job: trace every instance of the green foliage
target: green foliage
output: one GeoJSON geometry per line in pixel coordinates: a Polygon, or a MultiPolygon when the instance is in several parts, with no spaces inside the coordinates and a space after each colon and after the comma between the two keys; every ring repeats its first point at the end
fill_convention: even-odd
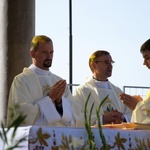
{"type": "Polygon", "coordinates": [[[90,112],[89,119],[87,116],[87,112],[86,114],[87,110],[87,106],[91,93],[89,93],[88,97],[85,104],[84,113],[85,127],[88,134],[88,139],[89,149],[91,150],[95,150],[96,149],[95,144],[94,138],[91,127],[91,116],[94,104],[94,102],[91,107],[90,112]]]}
{"type": "MultiPolygon", "coordinates": [[[[88,135],[88,139],[89,149],[92,150],[97,150],[95,143],[95,141],[91,126],[91,118],[94,105],[94,102],[92,105],[90,110],[89,117],[87,115],[87,107],[91,93],[89,93],[89,94],[86,101],[84,109],[84,113],[85,127],[88,135]]],[[[106,140],[102,131],[101,123],[99,113],[100,115],[100,110],[103,104],[108,97],[108,94],[101,102],[97,110],[96,111],[97,120],[98,122],[98,126],[99,134],[103,144],[103,149],[106,150],[108,149],[108,144],[107,146],[106,140]]]]}
{"type": "Polygon", "coordinates": [[[96,112],[98,123],[99,134],[101,138],[103,145],[104,150],[107,150],[108,148],[108,146],[104,135],[102,131],[102,128],[100,118],[99,116],[100,110],[103,104],[108,97],[108,94],[101,102],[97,110],[96,111],[96,112]]]}
{"type": "Polygon", "coordinates": [[[25,120],[26,116],[24,115],[17,115],[19,116],[15,119],[13,119],[14,117],[13,113],[10,115],[12,116],[12,120],[13,120],[11,124],[6,128],[5,127],[3,123],[1,123],[0,137],[3,142],[3,150],[13,150],[15,148],[21,148],[20,144],[24,141],[28,140],[26,138],[28,137],[25,137],[21,138],[17,141],[14,140],[17,132],[18,127],[22,126],[21,125],[25,120]],[[10,137],[8,139],[8,133],[11,132],[11,136],[9,133],[10,137]]]}

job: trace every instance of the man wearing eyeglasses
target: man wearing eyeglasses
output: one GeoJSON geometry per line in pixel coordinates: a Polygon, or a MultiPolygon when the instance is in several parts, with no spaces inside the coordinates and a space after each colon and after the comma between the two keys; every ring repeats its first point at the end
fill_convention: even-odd
{"type": "MultiPolygon", "coordinates": [[[[126,104],[129,108],[133,110],[132,116],[131,118],[131,122],[142,123],[146,124],[150,124],[150,90],[149,90],[144,100],[142,98],[140,95],[132,96],[124,93],[120,94],[120,97],[124,104],[126,104]]],[[[140,49],[140,51],[143,57],[144,61],[143,60],[143,65],[146,65],[147,68],[150,69],[150,39],[149,39],[143,43],[140,49]]]]}
{"type": "Polygon", "coordinates": [[[102,50],[97,50],[90,56],[89,61],[89,66],[93,74],[93,76],[87,79],[84,84],[81,85],[77,87],[73,95],[77,105],[74,109],[75,110],[76,120],[76,126],[83,126],[84,124],[83,119],[84,121],[84,111],[85,101],[86,101],[89,94],[90,92],[90,97],[88,102],[87,111],[87,115],[89,115],[92,104],[94,103],[94,106],[91,118],[91,125],[95,125],[97,121],[96,112],[97,109],[101,101],[108,95],[108,96],[102,107],[100,114],[101,123],[104,124],[109,124],[113,123],[115,124],[119,124],[123,122],[129,122],[130,120],[132,111],[125,105],[122,102],[119,98],[119,94],[122,93],[121,89],[112,84],[108,79],[112,74],[113,64],[114,62],[109,52],[102,50]]]}

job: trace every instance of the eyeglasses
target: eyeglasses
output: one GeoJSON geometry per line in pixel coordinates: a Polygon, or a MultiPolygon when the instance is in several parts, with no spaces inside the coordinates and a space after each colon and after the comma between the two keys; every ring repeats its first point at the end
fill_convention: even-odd
{"type": "Polygon", "coordinates": [[[102,62],[107,65],[112,65],[116,62],[112,61],[109,61],[106,60],[102,61],[95,61],[96,63],[101,62],[102,62]]]}

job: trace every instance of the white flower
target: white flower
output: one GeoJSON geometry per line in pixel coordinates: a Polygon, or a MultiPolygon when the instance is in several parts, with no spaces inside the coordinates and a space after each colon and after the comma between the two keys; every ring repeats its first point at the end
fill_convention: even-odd
{"type": "Polygon", "coordinates": [[[84,146],[85,142],[84,143],[84,139],[80,139],[76,137],[74,137],[72,143],[69,144],[69,145],[74,147],[75,148],[82,148],[80,147],[84,146]]]}

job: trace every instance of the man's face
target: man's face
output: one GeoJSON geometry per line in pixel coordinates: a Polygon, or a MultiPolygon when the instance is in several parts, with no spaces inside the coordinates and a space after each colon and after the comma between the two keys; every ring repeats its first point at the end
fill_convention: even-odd
{"type": "Polygon", "coordinates": [[[53,56],[53,44],[50,42],[44,42],[46,43],[40,42],[38,45],[37,50],[35,51],[31,51],[31,55],[33,60],[33,64],[38,67],[42,69],[47,70],[49,69],[50,66],[51,68],[53,56]]]}
{"type": "Polygon", "coordinates": [[[148,50],[147,50],[143,52],[142,55],[144,59],[143,65],[146,65],[149,70],[150,68],[150,51],[148,50]]]}
{"type": "Polygon", "coordinates": [[[100,80],[108,80],[106,79],[112,75],[112,67],[113,69],[112,64],[113,62],[111,56],[109,55],[103,55],[98,58],[97,59],[95,63],[94,64],[94,73],[95,77],[99,79],[100,80]]]}

